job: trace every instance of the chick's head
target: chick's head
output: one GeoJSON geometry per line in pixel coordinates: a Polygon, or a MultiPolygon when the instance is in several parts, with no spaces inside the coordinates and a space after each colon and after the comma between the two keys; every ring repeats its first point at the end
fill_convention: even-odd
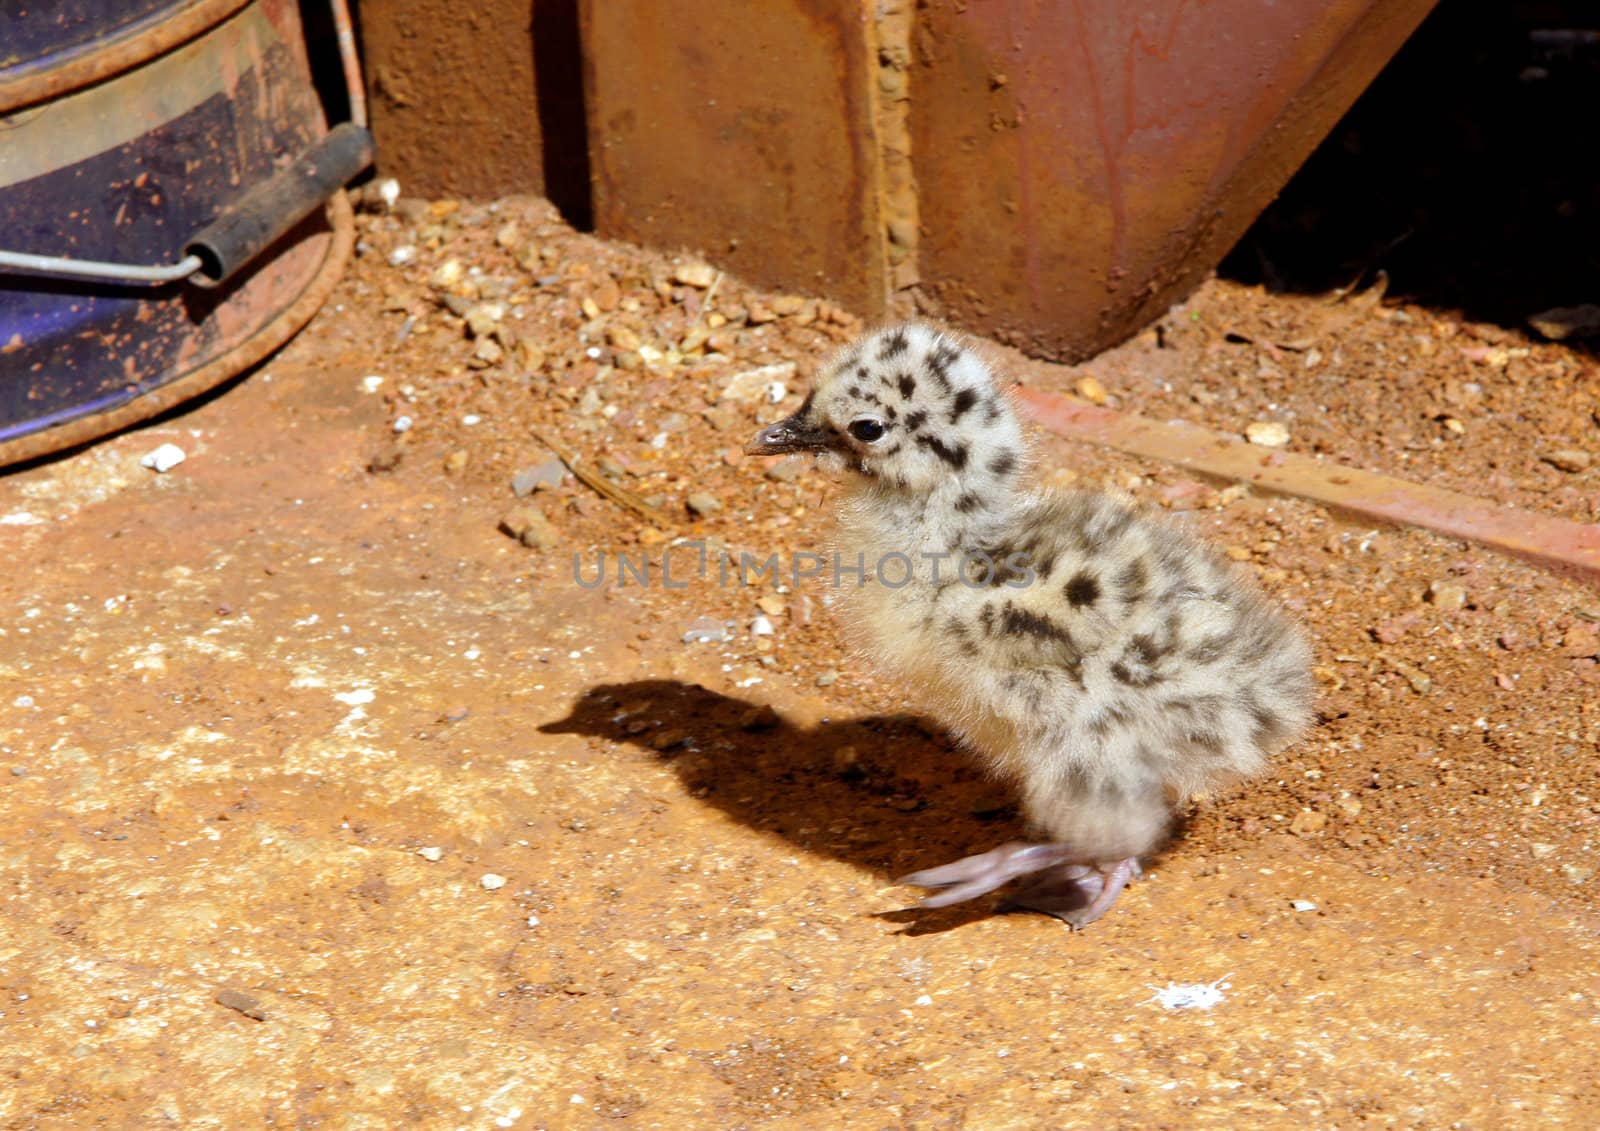
{"type": "Polygon", "coordinates": [[[911,323],[884,328],[857,341],[821,370],[809,397],[795,414],[760,431],[745,448],[749,454],[766,455],[789,452],[813,452],[887,489],[922,495],[950,486],[979,491],[1008,484],[1022,463],[1023,441],[1008,397],[997,389],[991,372],[971,350],[927,326],[911,323]]]}

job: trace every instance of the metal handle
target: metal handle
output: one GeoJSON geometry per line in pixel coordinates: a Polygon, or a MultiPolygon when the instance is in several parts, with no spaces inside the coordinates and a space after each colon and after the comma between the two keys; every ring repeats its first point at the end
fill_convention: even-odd
{"type": "Polygon", "coordinates": [[[375,147],[370,131],[350,123],[342,123],[286,168],[225,207],[214,221],[185,244],[186,259],[198,259],[198,268],[189,277],[190,282],[203,287],[215,287],[226,281],[283,234],[318,207],[371,162],[375,147]]]}

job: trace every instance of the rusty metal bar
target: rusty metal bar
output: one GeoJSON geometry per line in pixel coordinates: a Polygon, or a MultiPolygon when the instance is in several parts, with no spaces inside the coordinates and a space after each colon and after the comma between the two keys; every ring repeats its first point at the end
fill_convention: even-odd
{"type": "Polygon", "coordinates": [[[353,25],[347,0],[331,0],[331,8],[349,107],[350,121],[355,125],[364,129],[369,125],[364,85],[356,43],[353,25]]]}
{"type": "Polygon", "coordinates": [[[1600,580],[1600,526],[1579,524],[1493,503],[1456,492],[1258,446],[1196,426],[1159,422],[1037,390],[1019,387],[1015,395],[1035,420],[1055,434],[1178,465],[1194,472],[1240,481],[1271,492],[1306,498],[1382,521],[1417,526],[1484,545],[1596,582],[1600,580]]]}

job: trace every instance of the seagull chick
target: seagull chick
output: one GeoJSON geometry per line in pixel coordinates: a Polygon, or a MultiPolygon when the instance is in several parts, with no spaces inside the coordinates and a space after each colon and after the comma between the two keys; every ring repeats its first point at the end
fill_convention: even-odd
{"type": "Polygon", "coordinates": [[[796,414],[759,432],[746,449],[752,454],[815,452],[848,471],[853,489],[841,512],[836,581],[846,622],[876,662],[901,678],[933,716],[1018,787],[1031,838],[907,876],[901,882],[937,890],[922,906],[943,908],[1020,879],[1009,904],[1044,911],[1080,928],[1103,915],[1168,833],[1175,808],[1187,799],[1252,774],[1307,727],[1312,690],[1309,648],[1297,628],[1233,568],[1179,529],[1102,494],[1035,492],[1023,482],[1025,446],[1013,408],[983,362],[960,342],[918,323],[879,330],[846,348],[823,372],[796,414]]]}

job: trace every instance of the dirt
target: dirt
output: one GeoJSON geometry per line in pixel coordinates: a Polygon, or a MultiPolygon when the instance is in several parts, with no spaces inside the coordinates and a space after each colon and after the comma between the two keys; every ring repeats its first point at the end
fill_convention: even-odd
{"type": "MultiPolygon", "coordinates": [[[[831,303],[754,291],[697,263],[575,234],[542,200],[402,202],[362,214],[360,255],[329,308],[271,363],[187,412],[0,479],[0,538],[19,567],[0,578],[2,1126],[659,1127],[1593,1126],[1600,1111],[1595,1061],[1600,599],[1591,588],[1426,531],[1374,528],[1300,499],[1261,497],[1150,462],[1037,435],[1035,469],[1047,481],[1116,488],[1214,538],[1302,618],[1318,647],[1319,725],[1263,778],[1203,802],[1113,915],[1078,934],[1043,916],[917,910],[893,876],[1002,841],[1020,831],[1012,800],[842,645],[817,583],[769,576],[720,584],[716,550],[785,555],[823,545],[834,484],[808,466],[769,469],[739,454],[746,435],[797,406],[809,372],[862,325],[831,303]],[[652,519],[553,469],[537,430],[656,510],[652,519]],[[189,457],[164,475],[137,462],[164,441],[189,457]],[[546,487],[519,501],[512,477],[542,467],[546,487]],[[789,363],[745,380],[755,400],[721,397],[733,377],[789,363]],[[619,554],[654,571],[617,584],[619,554]]],[[[1596,447],[1592,353],[1370,291],[1293,297],[1217,280],[1132,343],[1076,369],[991,355],[1028,384],[1070,393],[1091,376],[1115,405],[1240,433],[1257,419],[1287,423],[1290,447],[1589,522],[1600,470],[1560,471],[1541,452],[1596,447]]]]}

